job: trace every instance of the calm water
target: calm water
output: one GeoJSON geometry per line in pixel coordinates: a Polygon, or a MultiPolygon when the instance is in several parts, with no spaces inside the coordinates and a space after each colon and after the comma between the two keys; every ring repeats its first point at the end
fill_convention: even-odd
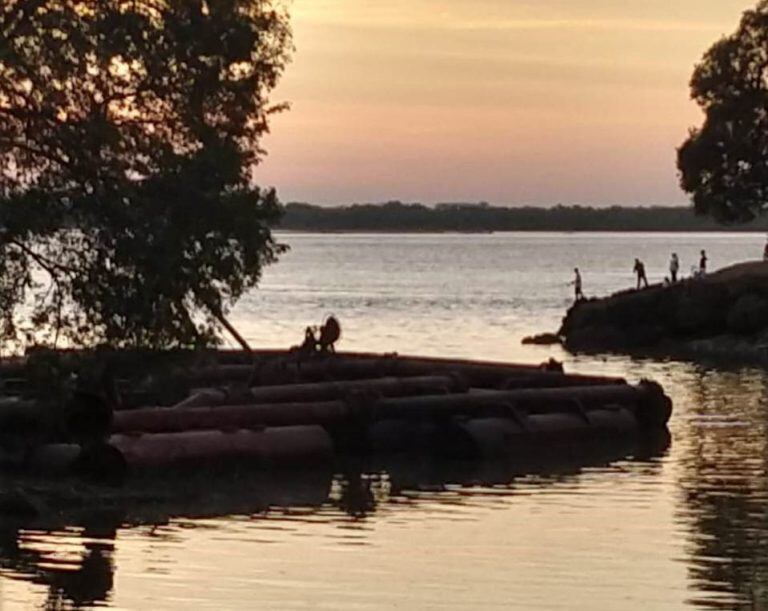
{"type": "Polygon", "coordinates": [[[508,464],[445,465],[424,461],[370,465],[343,474],[313,473],[262,477],[213,487],[199,505],[157,508],[155,515],[90,516],[44,529],[0,524],[0,597],[2,609],[89,607],[95,605],[123,609],[599,609],[768,608],[768,375],[756,370],[721,371],[684,363],[572,357],[556,349],[520,346],[523,335],[555,329],[571,298],[571,269],[581,267],[587,294],[601,295],[631,285],[633,257],[644,258],[651,279],[663,277],[670,252],[677,251],[685,269],[696,261],[699,248],[706,248],[713,268],[761,255],[764,235],[521,234],[400,236],[282,234],[292,251],[265,275],[262,288],[243,302],[232,319],[254,345],[284,347],[300,342],[303,328],[336,313],[345,329],[341,348],[540,362],[552,356],[565,361],[567,370],[657,378],[674,398],[676,411],[670,426],[673,442],[668,451],[630,458],[593,454],[571,463],[530,464],[522,475],[508,464]]]}

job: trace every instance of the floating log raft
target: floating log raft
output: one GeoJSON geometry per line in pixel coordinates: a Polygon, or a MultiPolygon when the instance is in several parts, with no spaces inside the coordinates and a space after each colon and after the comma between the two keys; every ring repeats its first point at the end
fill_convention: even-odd
{"type": "Polygon", "coordinates": [[[317,424],[325,426],[339,425],[351,420],[379,420],[390,419],[419,420],[506,411],[510,414],[530,414],[560,412],[581,414],[586,408],[622,405],[631,410],[638,423],[656,423],[663,427],[671,412],[671,404],[658,390],[646,385],[633,386],[616,384],[608,386],[463,392],[448,394],[392,398],[358,397],[353,396],[345,400],[318,402],[311,401],[287,403],[155,408],[119,412],[114,415],[113,431],[118,433],[141,432],[173,432],[214,428],[285,426],[317,424]]]}
{"type": "MultiPolygon", "coordinates": [[[[565,374],[556,362],[534,366],[387,355],[355,354],[324,355],[305,358],[286,352],[263,352],[250,355],[223,355],[221,363],[183,367],[176,360],[166,373],[122,380],[117,386],[130,390],[112,403],[134,403],[124,398],[145,396],[152,407],[112,410],[109,391],[77,389],[70,394],[55,419],[42,403],[25,397],[0,398],[0,422],[23,428],[22,448],[8,440],[0,445],[7,463],[38,473],[78,473],[103,479],[118,479],[131,472],[234,461],[266,467],[322,464],[347,453],[370,455],[419,451],[438,457],[485,458],[637,437],[665,429],[673,407],[659,385],[647,381],[634,385],[617,378],[565,374]],[[165,396],[179,397],[163,404],[165,396]],[[163,387],[174,387],[170,396],[163,387]]],[[[23,376],[23,367],[15,362],[6,372],[16,380],[23,376]]],[[[0,383],[5,370],[0,366],[0,383]]]]}

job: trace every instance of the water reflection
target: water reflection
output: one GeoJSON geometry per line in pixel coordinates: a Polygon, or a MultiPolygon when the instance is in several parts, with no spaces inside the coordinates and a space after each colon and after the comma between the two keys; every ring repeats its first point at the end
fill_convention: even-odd
{"type": "Polygon", "coordinates": [[[114,598],[115,572],[114,554],[122,530],[151,527],[148,536],[160,539],[177,536],[180,525],[189,524],[200,528],[206,519],[241,515],[252,521],[298,520],[320,519],[338,521],[340,525],[375,520],[381,508],[402,512],[420,504],[445,505],[484,503],[514,494],[517,480],[525,479],[527,487],[545,488],[566,483],[577,487],[585,469],[609,467],[616,460],[628,458],[622,465],[646,474],[657,474],[662,467],[659,458],[670,444],[668,434],[626,445],[605,445],[588,448],[561,446],[550,453],[490,462],[444,461],[425,455],[394,456],[369,460],[351,458],[341,461],[338,474],[328,471],[253,473],[189,473],[172,481],[139,480],[120,493],[115,511],[95,515],[82,508],[41,519],[0,522],[0,575],[46,587],[44,604],[47,609],[81,608],[108,604],[114,598]]]}
{"type": "Polygon", "coordinates": [[[699,607],[729,609],[740,607],[763,608],[768,604],[768,481],[766,477],[768,380],[762,371],[717,372],[702,370],[686,380],[687,416],[680,421],[682,443],[678,447],[681,469],[679,481],[683,496],[678,518],[689,528],[688,567],[693,594],[690,602],[699,607]]]}
{"type": "Polygon", "coordinates": [[[28,580],[35,584],[46,586],[48,590],[45,602],[45,609],[79,608],[106,601],[113,587],[114,573],[113,559],[118,523],[107,523],[96,519],[87,527],[57,531],[27,529],[8,523],[0,524],[0,570],[3,576],[28,580]]]}

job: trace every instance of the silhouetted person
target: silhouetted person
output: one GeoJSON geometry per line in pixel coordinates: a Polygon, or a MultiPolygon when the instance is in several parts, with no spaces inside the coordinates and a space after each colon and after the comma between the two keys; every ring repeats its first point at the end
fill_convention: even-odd
{"type": "Polygon", "coordinates": [[[578,301],[585,299],[582,290],[582,279],[578,268],[575,268],[574,271],[575,276],[572,283],[574,287],[575,295],[575,300],[578,301]]]}
{"type": "Polygon", "coordinates": [[[635,263],[633,270],[637,276],[637,287],[638,291],[641,287],[641,283],[646,288],[648,287],[648,283],[646,275],[645,267],[642,261],[636,258],[635,263]]]}
{"type": "Polygon", "coordinates": [[[305,335],[304,342],[299,346],[298,350],[300,354],[310,355],[315,353],[317,351],[318,343],[313,330],[312,327],[307,327],[305,330],[305,335]]]}
{"type": "Polygon", "coordinates": [[[764,248],[764,252],[763,259],[764,261],[768,261],[768,242],[766,242],[766,244],[764,248]]]}
{"type": "Polygon", "coordinates": [[[701,253],[699,265],[699,273],[701,276],[705,276],[707,272],[707,263],[708,259],[705,250],[701,250],[701,253]]]}
{"type": "Polygon", "coordinates": [[[320,335],[317,342],[320,352],[335,352],[335,343],[340,338],[341,330],[338,320],[333,316],[329,316],[325,323],[320,329],[320,335]]]}
{"type": "Polygon", "coordinates": [[[676,283],[679,270],[680,266],[678,255],[674,252],[671,257],[669,269],[670,269],[671,279],[671,283],[676,283]]]}

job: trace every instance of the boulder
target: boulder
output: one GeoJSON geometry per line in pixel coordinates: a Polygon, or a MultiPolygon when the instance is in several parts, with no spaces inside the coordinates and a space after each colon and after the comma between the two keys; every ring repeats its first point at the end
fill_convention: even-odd
{"type": "Polygon", "coordinates": [[[750,335],[759,332],[768,326],[768,301],[752,292],[739,297],[735,303],[729,309],[727,315],[727,327],[729,332],[742,335],[750,335]]]}

